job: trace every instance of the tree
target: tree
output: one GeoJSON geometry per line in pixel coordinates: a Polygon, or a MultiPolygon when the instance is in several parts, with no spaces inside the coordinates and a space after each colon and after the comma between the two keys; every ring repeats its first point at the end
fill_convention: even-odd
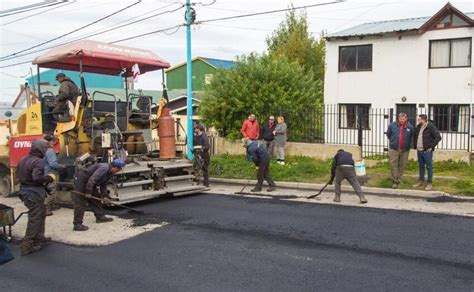
{"type": "Polygon", "coordinates": [[[312,72],[315,80],[324,82],[325,48],[325,41],[322,37],[317,41],[308,30],[308,25],[307,14],[303,10],[299,16],[293,8],[287,12],[285,19],[266,41],[269,55],[274,58],[278,58],[283,56],[287,58],[291,61],[297,62],[304,67],[306,72],[312,72]]]}
{"type": "Polygon", "coordinates": [[[269,114],[283,114],[290,115],[289,110],[291,109],[292,120],[290,129],[296,127],[303,122],[301,113],[322,103],[322,85],[320,81],[315,81],[313,73],[307,72],[297,62],[292,62],[285,57],[274,58],[267,55],[250,54],[237,59],[237,66],[231,69],[218,71],[213,78],[212,83],[208,86],[200,104],[199,114],[203,119],[204,123],[214,126],[224,136],[231,138],[236,138],[240,137],[239,129],[244,119],[251,113],[255,113],[261,122],[269,114]]]}

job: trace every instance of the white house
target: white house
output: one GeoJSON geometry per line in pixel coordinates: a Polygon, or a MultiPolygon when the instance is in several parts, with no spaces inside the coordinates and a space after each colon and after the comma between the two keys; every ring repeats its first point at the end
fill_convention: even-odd
{"type": "Polygon", "coordinates": [[[463,13],[448,3],[435,16],[366,23],[327,36],[325,86],[325,104],[334,106],[338,117],[326,117],[326,125],[335,125],[331,131],[326,131],[326,140],[331,142],[354,136],[354,132],[358,125],[357,119],[358,115],[363,129],[363,145],[370,144],[375,147],[373,153],[383,152],[387,145],[383,132],[398,112],[406,112],[413,123],[418,113],[426,113],[442,132],[443,140],[439,147],[450,150],[472,150],[472,124],[471,111],[473,100],[473,85],[474,73],[472,61],[472,41],[474,34],[474,13],[463,13]]]}

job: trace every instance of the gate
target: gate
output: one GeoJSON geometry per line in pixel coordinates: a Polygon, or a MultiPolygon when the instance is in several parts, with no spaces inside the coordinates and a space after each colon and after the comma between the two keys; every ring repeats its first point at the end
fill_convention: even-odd
{"type": "Polygon", "coordinates": [[[362,157],[367,158],[378,158],[381,156],[385,156],[388,152],[389,143],[385,133],[392,120],[393,114],[393,109],[371,108],[367,114],[361,113],[358,118],[358,144],[362,150],[362,157]]]}

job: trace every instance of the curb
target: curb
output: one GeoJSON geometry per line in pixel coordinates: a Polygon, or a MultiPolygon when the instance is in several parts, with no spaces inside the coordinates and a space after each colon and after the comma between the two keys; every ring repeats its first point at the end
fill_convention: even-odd
{"type": "MultiPolygon", "coordinates": [[[[417,199],[429,199],[441,197],[449,197],[459,199],[468,202],[474,203],[474,198],[465,196],[453,196],[448,193],[440,191],[405,190],[401,189],[393,189],[370,187],[366,187],[362,186],[363,194],[384,197],[406,198],[417,199]]],[[[290,182],[276,182],[277,187],[287,189],[312,190],[312,191],[321,189],[324,185],[324,184],[290,182]]],[[[249,180],[241,179],[210,178],[210,182],[238,185],[243,185],[248,184],[249,180]]],[[[354,192],[351,186],[346,185],[342,185],[342,191],[347,192],[354,192]]],[[[330,185],[325,189],[329,191],[334,191],[334,185],[330,185]]],[[[257,180],[251,180],[250,179],[250,184],[255,184],[257,180]]]]}

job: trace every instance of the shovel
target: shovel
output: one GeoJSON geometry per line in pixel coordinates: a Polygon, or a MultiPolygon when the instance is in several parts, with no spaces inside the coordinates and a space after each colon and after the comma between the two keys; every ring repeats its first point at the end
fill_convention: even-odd
{"type": "MultiPolygon", "coordinates": [[[[131,212],[142,215],[146,213],[145,212],[134,208],[123,205],[111,202],[110,203],[112,206],[116,206],[121,208],[129,210],[131,212]]],[[[85,197],[85,198],[97,201],[100,201],[101,203],[105,203],[104,202],[102,199],[95,197],[91,195],[86,194],[76,191],[72,190],[71,192],[78,195],[85,197]]]]}
{"type": "Polygon", "coordinates": [[[235,192],[234,194],[243,195],[249,194],[245,192],[244,193],[244,189],[250,184],[251,179],[250,178],[239,192],[235,192]]]}
{"type": "Polygon", "coordinates": [[[329,185],[330,181],[326,183],[317,194],[311,195],[306,198],[309,199],[319,196],[325,189],[328,185],[329,185]]]}

